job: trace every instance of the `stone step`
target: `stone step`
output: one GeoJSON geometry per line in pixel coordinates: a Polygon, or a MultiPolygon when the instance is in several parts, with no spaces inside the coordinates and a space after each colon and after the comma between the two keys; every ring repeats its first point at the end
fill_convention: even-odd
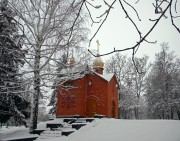
{"type": "Polygon", "coordinates": [[[77,130],[78,130],[82,127],[88,124],[84,123],[73,123],[72,126],[72,128],[76,129],[77,130]]]}
{"type": "Polygon", "coordinates": [[[1,141],[33,141],[37,139],[39,137],[15,137],[13,138],[9,138],[1,139],[1,141]]]}
{"type": "Polygon", "coordinates": [[[50,128],[51,130],[55,130],[57,128],[62,128],[63,126],[63,124],[61,123],[47,123],[46,126],[46,128],[50,128]]]}
{"type": "Polygon", "coordinates": [[[48,134],[46,135],[55,134],[61,134],[62,131],[60,130],[53,131],[49,130],[50,131],[47,130],[45,131],[40,135],[43,135],[48,134]]]}
{"type": "Polygon", "coordinates": [[[76,131],[62,131],[62,136],[68,136],[74,132],[76,131]]]}

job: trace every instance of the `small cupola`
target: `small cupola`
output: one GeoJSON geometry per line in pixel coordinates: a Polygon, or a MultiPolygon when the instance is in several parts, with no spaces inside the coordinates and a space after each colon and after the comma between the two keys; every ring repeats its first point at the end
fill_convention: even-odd
{"type": "Polygon", "coordinates": [[[98,40],[96,41],[97,43],[97,56],[93,63],[93,68],[95,71],[96,72],[100,74],[103,74],[103,69],[104,65],[103,61],[100,57],[99,51],[99,47],[100,45],[98,40]]]}
{"type": "Polygon", "coordinates": [[[69,65],[74,65],[76,63],[75,59],[73,55],[73,49],[72,51],[72,55],[70,59],[69,60],[69,65]]]}

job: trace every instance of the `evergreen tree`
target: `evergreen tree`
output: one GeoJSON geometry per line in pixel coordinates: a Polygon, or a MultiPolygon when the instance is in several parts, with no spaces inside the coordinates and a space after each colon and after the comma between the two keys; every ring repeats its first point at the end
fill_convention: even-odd
{"type": "Polygon", "coordinates": [[[22,35],[18,34],[17,28],[18,24],[14,18],[15,14],[8,6],[8,0],[1,0],[0,3],[0,116],[0,122],[3,123],[8,122],[6,121],[10,119],[10,117],[14,117],[15,120],[20,123],[25,123],[25,119],[27,115],[28,115],[26,110],[29,106],[29,102],[25,100],[23,96],[24,88],[21,82],[22,80],[19,76],[18,74],[20,65],[22,67],[24,63],[23,59],[25,56],[25,52],[26,51],[22,50],[22,45],[21,41],[22,35]]]}

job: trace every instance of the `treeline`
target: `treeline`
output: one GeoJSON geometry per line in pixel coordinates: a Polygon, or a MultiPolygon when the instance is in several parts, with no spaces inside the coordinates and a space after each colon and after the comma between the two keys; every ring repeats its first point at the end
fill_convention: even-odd
{"type": "Polygon", "coordinates": [[[146,56],[139,58],[135,58],[133,63],[132,59],[126,56],[119,53],[116,54],[108,60],[106,62],[106,72],[111,72],[115,73],[118,79],[119,91],[119,118],[124,119],[180,119],[180,59],[173,53],[168,46],[168,43],[162,43],[160,52],[155,54],[155,58],[154,62],[148,62],[148,57],[146,56]]]}

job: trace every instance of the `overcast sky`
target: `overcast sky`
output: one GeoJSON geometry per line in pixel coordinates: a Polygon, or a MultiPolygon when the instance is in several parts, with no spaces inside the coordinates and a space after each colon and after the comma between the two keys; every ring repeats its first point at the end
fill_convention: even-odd
{"type": "MultiPolygon", "coordinates": [[[[137,32],[133,26],[127,18],[125,18],[125,15],[122,10],[118,2],[118,0],[105,23],[97,35],[92,42],[90,47],[88,48],[91,50],[96,49],[96,40],[98,39],[100,43],[100,53],[106,53],[112,51],[114,47],[117,49],[121,49],[131,47],[135,45],[139,38],[139,36],[137,32]]],[[[174,50],[176,55],[180,58],[180,35],[178,32],[171,24],[170,16],[167,14],[165,15],[169,18],[166,19],[163,17],[154,30],[146,39],[150,41],[157,41],[157,43],[156,44],[142,43],[136,55],[137,57],[141,57],[144,53],[151,57],[149,59],[154,60],[155,53],[159,52],[160,50],[160,43],[164,42],[168,42],[171,50],[174,50]]],[[[143,34],[141,35],[145,35],[152,26],[155,23],[148,20],[150,19],[148,18],[155,19],[161,15],[155,15],[154,12],[154,8],[152,4],[152,0],[140,0],[138,4],[135,5],[140,17],[141,21],[139,22],[135,13],[131,8],[128,8],[129,15],[134,19],[137,24],[138,27],[143,34]]],[[[91,11],[94,17],[102,14],[104,10],[104,8],[102,8],[98,10],[90,9],[93,11],[91,11]]],[[[97,24],[94,24],[92,28],[89,30],[91,30],[91,34],[90,38],[93,35],[97,28],[97,24]]],[[[121,53],[125,55],[130,55],[132,54],[132,50],[123,52],[121,53]]],[[[110,56],[111,55],[103,57],[102,56],[103,60],[107,60],[110,56]]],[[[176,22],[180,29],[180,18],[176,22]]],[[[177,7],[179,8],[178,11],[180,15],[180,2],[179,2],[177,7]]],[[[98,4],[103,4],[99,1],[94,1],[94,4],[95,3],[100,2],[98,4]]]]}

